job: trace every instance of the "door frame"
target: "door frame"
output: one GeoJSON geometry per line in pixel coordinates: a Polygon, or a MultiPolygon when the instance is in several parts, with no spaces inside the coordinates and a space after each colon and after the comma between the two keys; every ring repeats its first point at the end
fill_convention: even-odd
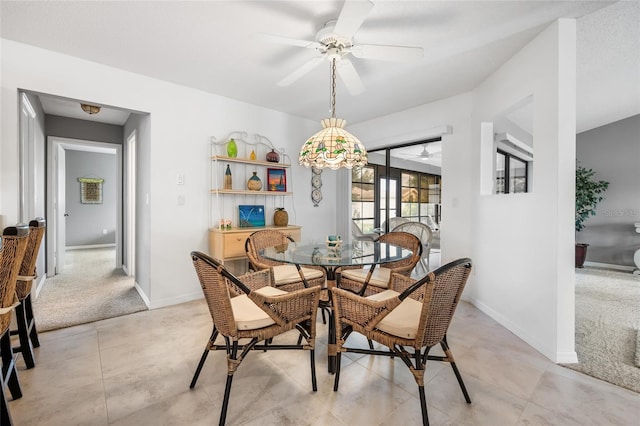
{"type": "Polygon", "coordinates": [[[48,223],[46,232],[47,240],[47,276],[51,277],[61,272],[64,266],[65,238],[65,221],[64,216],[65,198],[65,160],[66,150],[72,150],[94,152],[111,153],[116,152],[116,186],[117,190],[116,201],[116,261],[115,268],[122,269],[122,158],[122,146],[117,144],[94,141],[48,136],[47,141],[47,216],[52,223],[48,223]]]}

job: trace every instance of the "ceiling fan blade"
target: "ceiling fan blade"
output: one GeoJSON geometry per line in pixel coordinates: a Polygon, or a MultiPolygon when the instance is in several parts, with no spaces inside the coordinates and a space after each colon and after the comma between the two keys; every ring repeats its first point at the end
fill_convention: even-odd
{"type": "Polygon", "coordinates": [[[364,85],[361,80],[352,62],[347,59],[341,59],[337,64],[337,72],[340,77],[341,78],[350,94],[354,96],[362,93],[365,89],[364,85]]]}
{"type": "Polygon", "coordinates": [[[279,86],[287,86],[291,84],[309,72],[320,64],[325,59],[322,57],[316,57],[307,62],[297,69],[285,77],[276,84],[279,86]]]}
{"type": "Polygon", "coordinates": [[[256,33],[255,37],[268,42],[285,45],[294,46],[312,49],[315,49],[321,46],[318,42],[306,40],[289,38],[270,34],[260,33],[256,33]]]}
{"type": "Polygon", "coordinates": [[[351,40],[360,27],[374,5],[369,0],[345,0],[345,2],[335,25],[334,32],[351,40]]]}
{"type": "Polygon", "coordinates": [[[356,57],[366,59],[373,59],[387,61],[395,61],[399,62],[416,60],[423,58],[423,48],[418,47],[383,45],[354,45],[350,52],[356,57]]]}

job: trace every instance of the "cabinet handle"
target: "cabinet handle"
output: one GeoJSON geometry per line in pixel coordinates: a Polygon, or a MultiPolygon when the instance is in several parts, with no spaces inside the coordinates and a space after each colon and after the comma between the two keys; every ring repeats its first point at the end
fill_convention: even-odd
{"type": "Polygon", "coordinates": [[[239,237],[235,238],[238,240],[236,241],[241,241],[243,240],[239,237]]]}

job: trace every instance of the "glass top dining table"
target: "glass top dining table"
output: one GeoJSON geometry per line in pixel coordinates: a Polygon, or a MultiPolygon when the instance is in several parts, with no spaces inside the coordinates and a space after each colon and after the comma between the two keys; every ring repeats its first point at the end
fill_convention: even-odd
{"type": "Polygon", "coordinates": [[[367,241],[356,241],[348,243],[330,241],[325,243],[292,242],[265,248],[261,250],[260,254],[270,260],[299,265],[314,265],[322,267],[327,271],[327,280],[334,280],[337,269],[343,266],[364,265],[379,265],[404,259],[412,255],[412,251],[399,246],[386,243],[367,241]]]}
{"type": "MultiPolygon", "coordinates": [[[[407,258],[412,255],[412,251],[399,246],[375,241],[356,241],[348,243],[328,241],[320,243],[293,242],[264,248],[259,252],[262,256],[268,259],[285,263],[295,264],[306,286],[306,282],[301,271],[301,265],[313,265],[322,267],[326,272],[328,286],[336,285],[336,272],[340,267],[357,265],[370,266],[370,272],[365,282],[365,287],[372,272],[377,266],[407,258]]],[[[328,372],[332,374],[336,372],[336,337],[334,328],[335,324],[333,314],[329,308],[328,359],[328,372]]],[[[332,305],[329,299],[320,305],[328,308],[332,305]]]]}

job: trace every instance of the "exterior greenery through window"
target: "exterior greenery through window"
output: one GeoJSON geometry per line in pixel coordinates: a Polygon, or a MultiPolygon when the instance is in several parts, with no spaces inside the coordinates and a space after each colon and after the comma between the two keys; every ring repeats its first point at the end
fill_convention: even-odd
{"type": "Polygon", "coordinates": [[[523,193],[528,192],[528,167],[527,162],[511,154],[497,149],[496,158],[496,194],[517,193],[523,193]]]}
{"type": "MultiPolygon", "coordinates": [[[[441,176],[392,168],[389,178],[389,197],[390,201],[388,217],[401,216],[413,221],[427,223],[427,215],[431,217],[436,223],[440,223],[441,215],[440,201],[441,193],[441,176]]],[[[386,203],[386,179],[383,166],[371,165],[352,169],[352,218],[365,233],[371,233],[377,227],[381,227],[383,222],[387,220],[386,203]]]]}

